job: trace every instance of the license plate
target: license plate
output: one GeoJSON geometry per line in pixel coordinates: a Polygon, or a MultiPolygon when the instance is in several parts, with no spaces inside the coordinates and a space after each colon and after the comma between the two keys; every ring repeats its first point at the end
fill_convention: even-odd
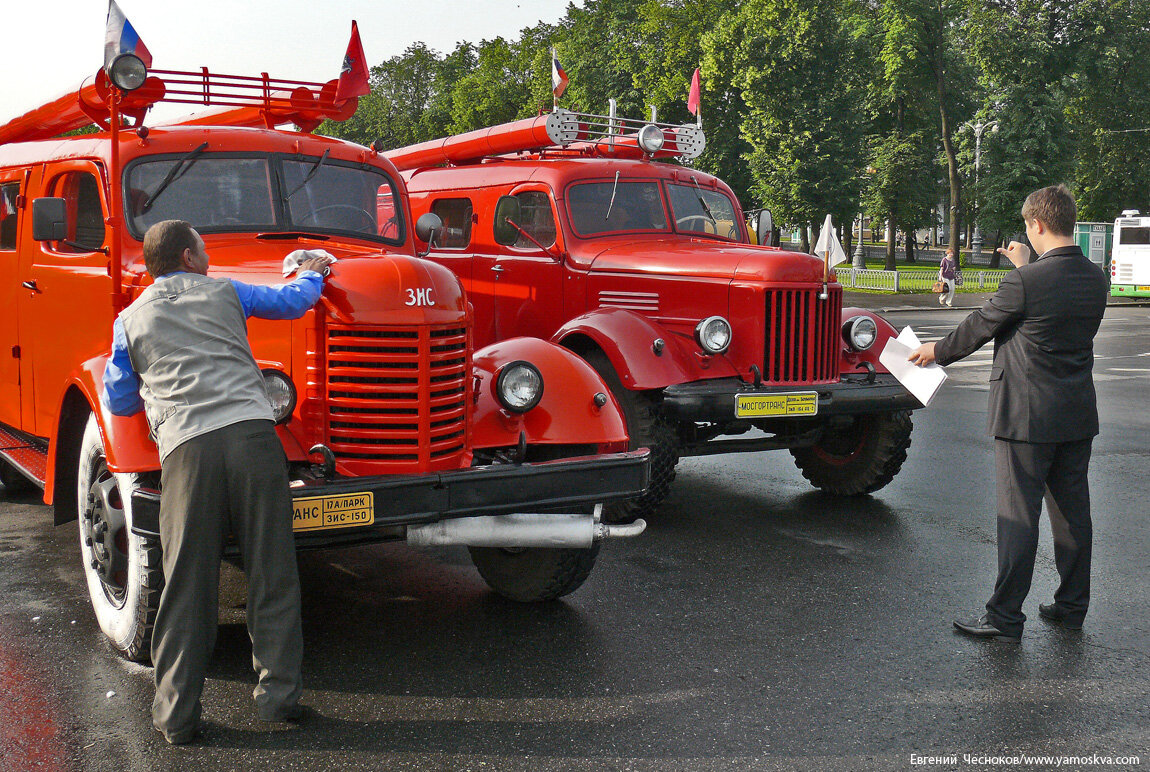
{"type": "Polygon", "coordinates": [[[816,392],[795,392],[797,393],[741,394],[736,396],[735,412],[737,417],[744,418],[779,416],[808,416],[817,414],[818,406],[818,396],[816,392]]]}
{"type": "Polygon", "coordinates": [[[1150,292],[1150,286],[1136,286],[1136,291],[1139,292],[1150,292]]]}
{"type": "Polygon", "coordinates": [[[373,492],[346,494],[293,499],[293,531],[299,532],[370,525],[374,522],[373,492]]]}

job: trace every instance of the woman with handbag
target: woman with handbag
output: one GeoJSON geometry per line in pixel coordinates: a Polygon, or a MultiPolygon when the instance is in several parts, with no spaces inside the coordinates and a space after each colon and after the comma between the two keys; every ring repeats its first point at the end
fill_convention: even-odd
{"type": "Polygon", "coordinates": [[[957,262],[954,247],[948,247],[940,263],[938,278],[934,284],[933,291],[939,293],[939,303],[948,307],[952,307],[956,284],[957,262]]]}

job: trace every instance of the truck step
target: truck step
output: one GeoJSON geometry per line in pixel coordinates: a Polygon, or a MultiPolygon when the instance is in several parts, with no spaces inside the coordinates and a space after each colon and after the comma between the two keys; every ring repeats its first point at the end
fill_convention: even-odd
{"type": "Polygon", "coordinates": [[[48,448],[47,441],[29,437],[8,427],[0,425],[0,458],[39,487],[43,488],[45,483],[48,457],[48,448]]]}

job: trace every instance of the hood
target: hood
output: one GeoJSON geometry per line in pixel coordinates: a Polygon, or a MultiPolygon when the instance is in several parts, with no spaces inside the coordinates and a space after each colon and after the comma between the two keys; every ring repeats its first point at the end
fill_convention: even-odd
{"type": "Polygon", "coordinates": [[[823,263],[821,259],[804,253],[790,252],[774,248],[679,236],[662,238],[622,239],[602,248],[592,259],[591,272],[596,273],[648,274],[669,277],[689,277],[787,283],[817,283],[823,280],[823,263]]]}

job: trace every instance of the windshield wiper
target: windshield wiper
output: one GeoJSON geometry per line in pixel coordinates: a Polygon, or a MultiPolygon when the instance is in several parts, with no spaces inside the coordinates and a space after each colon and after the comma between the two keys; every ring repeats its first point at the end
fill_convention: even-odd
{"type": "Polygon", "coordinates": [[[160,195],[166,190],[169,185],[188,171],[207,147],[209,143],[205,142],[185,155],[174,164],[154,192],[148,196],[146,201],[141,208],[141,213],[147,213],[160,195]]]}
{"type": "Polygon", "coordinates": [[[696,177],[691,176],[691,180],[695,187],[696,191],[696,197],[698,202],[701,206],[705,213],[712,223],[717,229],[717,222],[710,208],[703,197],[698,183],[696,177]]]}
{"type": "Polygon", "coordinates": [[[615,200],[620,173],[621,172],[617,171],[615,177],[611,196],[605,217],[605,221],[609,219],[613,206],[615,200]]]}
{"type": "Polygon", "coordinates": [[[300,190],[315,176],[322,164],[324,164],[330,153],[330,148],[325,150],[321,157],[317,159],[302,180],[284,199],[285,203],[296,193],[300,190]]]}

